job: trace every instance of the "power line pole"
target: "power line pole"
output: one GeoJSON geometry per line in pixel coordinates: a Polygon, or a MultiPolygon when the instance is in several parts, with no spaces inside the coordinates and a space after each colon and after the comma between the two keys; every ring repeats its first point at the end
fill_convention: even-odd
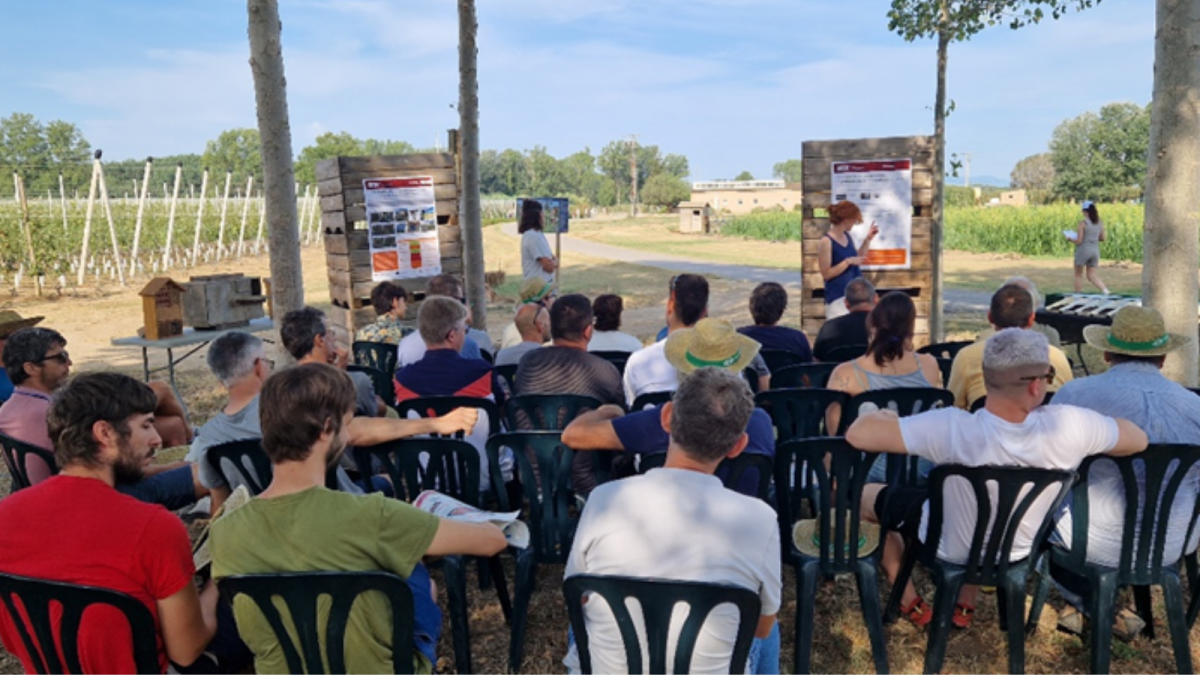
{"type": "Polygon", "coordinates": [[[631,200],[631,217],[637,217],[638,189],[638,175],[637,160],[638,138],[638,134],[631,134],[628,141],[630,153],[631,186],[630,190],[631,200]]]}
{"type": "Polygon", "coordinates": [[[964,184],[966,187],[970,187],[970,165],[972,153],[968,152],[964,152],[962,155],[964,162],[964,184]]]}

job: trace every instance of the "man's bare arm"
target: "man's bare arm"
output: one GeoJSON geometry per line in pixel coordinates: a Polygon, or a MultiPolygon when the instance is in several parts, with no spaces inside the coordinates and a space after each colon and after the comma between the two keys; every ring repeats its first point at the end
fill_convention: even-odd
{"type": "Polygon", "coordinates": [[[352,419],[348,430],[351,444],[358,446],[370,446],[401,438],[431,433],[447,435],[460,431],[469,432],[478,420],[478,410],[474,408],[459,408],[443,416],[430,418],[403,419],[356,417],[352,419]]]}
{"type": "Polygon", "coordinates": [[[215,634],[217,625],[216,608],[219,595],[215,584],[210,580],[200,594],[190,581],[178,592],[157,602],[162,637],[166,653],[170,660],[182,666],[191,665],[203,652],[215,634]]]}
{"type": "Polygon", "coordinates": [[[577,416],[562,432],[562,442],[575,451],[604,450],[624,451],[624,447],[612,424],[612,420],[624,415],[624,411],[618,406],[609,404],[577,416]]]}
{"type": "Polygon", "coordinates": [[[755,637],[761,639],[768,637],[776,621],[776,615],[768,615],[760,616],[755,633],[755,637]]]}
{"type": "Polygon", "coordinates": [[[465,555],[491,556],[505,549],[508,541],[499,527],[489,523],[472,523],[441,519],[436,533],[425,554],[429,556],[465,555]]]}
{"type": "Polygon", "coordinates": [[[845,435],[846,440],[856,448],[876,452],[885,452],[899,454],[907,454],[900,428],[898,415],[890,410],[881,410],[858,418],[850,426],[845,435]]]}
{"type": "Polygon", "coordinates": [[[1148,438],[1144,431],[1131,421],[1117,418],[1116,421],[1118,429],[1118,439],[1116,444],[1107,454],[1111,456],[1124,456],[1138,453],[1144,451],[1148,445],[1148,438]]]}

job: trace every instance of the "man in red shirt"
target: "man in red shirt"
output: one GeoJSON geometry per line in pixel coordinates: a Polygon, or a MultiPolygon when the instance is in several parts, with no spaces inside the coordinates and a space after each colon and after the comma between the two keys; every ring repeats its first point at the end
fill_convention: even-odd
{"type": "MultiPolygon", "coordinates": [[[[137,482],[162,442],[154,426],[155,395],[150,388],[127,376],[113,373],[90,373],[77,376],[59,390],[48,414],[49,432],[61,473],[0,501],[0,571],[20,576],[112,589],[129,595],[147,605],[159,628],[160,666],[165,673],[169,660],[185,666],[194,663],[213,639],[217,628],[217,590],[211,582],[199,593],[191,578],[195,572],[187,530],[182,522],[162,507],[142,502],[114,490],[116,482],[137,482]]],[[[129,627],[123,616],[111,607],[99,606],[88,610],[78,633],[79,654],[85,673],[135,673],[129,627]]],[[[27,673],[34,669],[9,612],[0,611],[0,637],[6,649],[20,658],[27,673]]]]}

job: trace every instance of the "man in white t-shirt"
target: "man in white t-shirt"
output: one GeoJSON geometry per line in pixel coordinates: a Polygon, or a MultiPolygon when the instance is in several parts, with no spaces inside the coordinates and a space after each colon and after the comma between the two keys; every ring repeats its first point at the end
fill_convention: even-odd
{"type": "MultiPolygon", "coordinates": [[[[1089,455],[1108,453],[1117,457],[1142,451],[1147,447],[1147,435],[1133,423],[1072,406],[1041,406],[1048,384],[1055,379],[1046,336],[1016,327],[998,331],[986,343],[981,357],[987,397],[986,407],[973,414],[957,408],[946,408],[904,418],[885,410],[861,417],[847,430],[846,440],[858,449],[921,456],[937,464],[1012,466],[1074,470],[1089,455]]],[[[864,487],[863,515],[880,523],[882,506],[887,502],[889,527],[924,538],[927,516],[927,492],[922,488],[892,487],[877,484],[864,487]]],[[[937,556],[951,562],[966,562],[978,510],[971,488],[958,480],[945,484],[945,522],[937,556]]],[[[1054,497],[1048,489],[1032,504],[1015,536],[1011,559],[1019,560],[1029,556],[1032,540],[1054,497]]],[[[925,625],[933,616],[910,584],[903,590],[902,613],[916,624],[925,625]]],[[[896,532],[889,534],[882,559],[885,571],[894,581],[903,558],[903,540],[896,532]]],[[[953,625],[969,627],[977,588],[967,586],[960,595],[953,625]]]]}
{"type": "MultiPolygon", "coordinates": [[[[632,405],[637,396],[647,393],[675,390],[679,383],[676,370],[667,360],[664,351],[665,339],[632,353],[627,362],[623,378],[627,405],[632,405]]],[[[691,327],[707,314],[709,286],[705,277],[692,274],[681,274],[671,278],[666,311],[668,333],[677,329],[691,327]]]]}
{"type": "MultiPolygon", "coordinates": [[[[721,460],[738,456],[749,442],[745,430],[754,406],[748,387],[736,373],[706,366],[689,375],[679,387],[672,402],[662,406],[661,422],[671,435],[665,465],[646,474],[601,485],[593,491],[580,519],[564,577],[581,574],[618,575],[732,584],[757,592],[762,604],[747,673],[778,672],[778,630],[774,620],[781,602],[781,564],[778,527],[774,512],[766,503],[725,488],[714,473],[721,460]]],[[[691,664],[692,673],[730,673],[730,660],[738,622],[737,611],[728,605],[713,611],[700,634],[691,664]]],[[[584,606],[593,672],[627,672],[623,642],[611,611],[601,598],[592,596],[584,606]]],[[[572,672],[579,672],[578,657],[573,642],[564,662],[572,672]]]]}

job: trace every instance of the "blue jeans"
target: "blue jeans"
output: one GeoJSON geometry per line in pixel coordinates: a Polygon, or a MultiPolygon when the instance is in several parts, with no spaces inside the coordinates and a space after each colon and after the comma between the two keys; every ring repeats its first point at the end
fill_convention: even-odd
{"type": "Polygon", "coordinates": [[[428,570],[423,563],[418,563],[406,581],[412,591],[414,602],[414,647],[421,653],[426,656],[435,667],[437,663],[436,646],[439,639],[443,613],[432,596],[431,581],[428,570]]]}
{"type": "Polygon", "coordinates": [[[169,510],[174,511],[190,506],[196,502],[196,497],[191,464],[162,472],[146,478],[136,483],[115,485],[118,491],[146,503],[162,505],[169,510]]]}

